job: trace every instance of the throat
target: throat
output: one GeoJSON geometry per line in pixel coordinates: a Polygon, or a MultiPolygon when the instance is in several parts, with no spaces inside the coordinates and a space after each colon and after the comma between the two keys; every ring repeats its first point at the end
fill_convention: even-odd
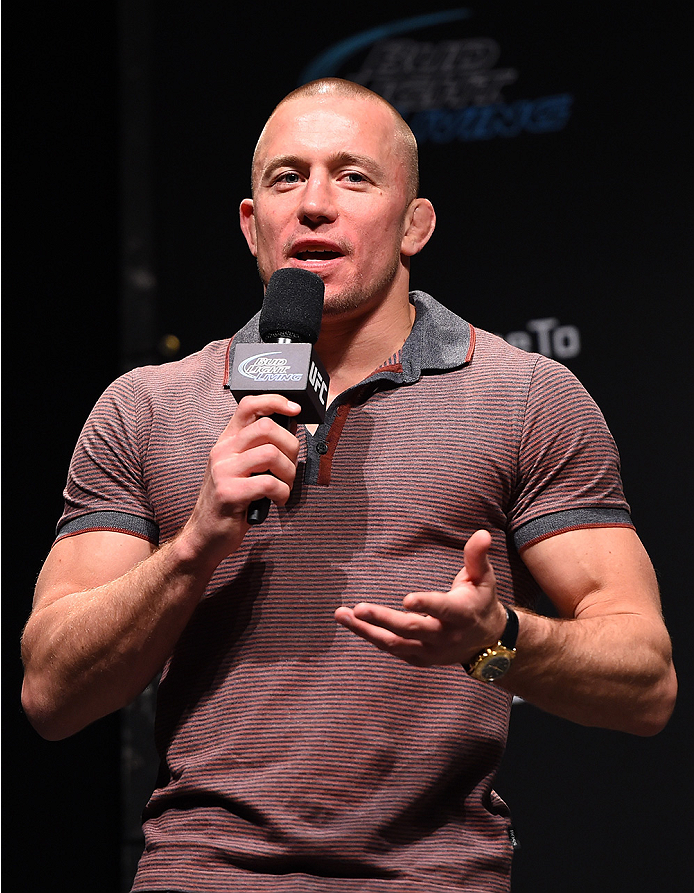
{"type": "Polygon", "coordinates": [[[316,348],[330,378],[328,397],[328,406],[339,395],[368,378],[382,365],[401,350],[413,327],[416,312],[414,306],[408,303],[406,316],[400,320],[400,324],[385,328],[365,326],[349,333],[322,330],[316,348]]]}

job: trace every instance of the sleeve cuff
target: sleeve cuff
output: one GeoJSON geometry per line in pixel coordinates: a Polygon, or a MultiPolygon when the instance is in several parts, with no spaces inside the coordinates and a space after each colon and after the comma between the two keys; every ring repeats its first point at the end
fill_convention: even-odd
{"type": "Polygon", "coordinates": [[[515,545],[519,552],[524,549],[544,539],[557,534],[573,530],[600,527],[634,527],[629,511],[619,508],[596,507],[583,509],[572,509],[548,514],[527,522],[515,531],[513,535],[515,545]]]}
{"type": "Polygon", "coordinates": [[[85,532],[100,531],[110,531],[130,534],[149,541],[158,546],[159,541],[159,528],[153,521],[127,513],[110,511],[101,511],[90,513],[68,520],[58,527],[56,540],[85,532]]]}

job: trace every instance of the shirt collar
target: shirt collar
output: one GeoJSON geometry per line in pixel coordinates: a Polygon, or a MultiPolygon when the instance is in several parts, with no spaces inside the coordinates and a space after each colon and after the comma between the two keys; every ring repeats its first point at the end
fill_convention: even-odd
{"type": "Polygon", "coordinates": [[[407,380],[417,380],[424,371],[443,371],[461,367],[471,360],[474,349],[474,330],[472,326],[426,293],[421,291],[412,291],[409,298],[416,310],[415,321],[412,330],[401,351],[401,360],[407,380]]]}
{"type": "MultiPolygon", "coordinates": [[[[418,380],[424,372],[434,372],[460,368],[470,361],[474,352],[475,332],[472,326],[423,291],[411,291],[410,300],[416,310],[415,320],[411,331],[400,352],[399,358],[402,371],[396,371],[392,366],[376,369],[369,379],[385,377],[404,383],[411,383],[418,380]]],[[[233,343],[260,343],[259,325],[260,311],[233,337],[231,347],[233,351],[233,343]]]]}

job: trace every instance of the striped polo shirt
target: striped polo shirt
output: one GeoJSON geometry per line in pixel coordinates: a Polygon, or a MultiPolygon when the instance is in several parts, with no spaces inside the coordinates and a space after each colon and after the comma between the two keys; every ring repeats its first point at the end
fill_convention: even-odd
{"type": "MultiPolygon", "coordinates": [[[[620,481],[618,454],[600,411],[569,370],[548,358],[518,350],[492,334],[474,328],[421,291],[412,293],[416,322],[401,352],[383,362],[368,379],[336,398],[314,436],[299,425],[300,463],[290,501],[247,534],[239,550],[220,564],[163,672],[158,695],[156,739],[161,761],[158,783],[144,813],[145,848],[133,890],[175,890],[205,893],[240,891],[385,893],[508,890],[511,858],[508,809],[491,788],[506,740],[511,697],[503,690],[471,679],[460,666],[414,668],[374,648],[334,622],[335,608],[368,600],[398,608],[408,591],[446,590],[462,565],[464,543],[475,530],[486,527],[492,535],[491,557],[503,602],[533,607],[539,593],[520,556],[523,549],[545,537],[587,526],[632,526],[620,481]]],[[[230,352],[237,341],[260,342],[257,316],[230,341],[219,341],[176,363],[132,370],[109,387],[87,421],[72,460],[58,537],[104,528],[163,542],[179,531],[192,510],[211,448],[236,408],[227,384],[230,352]]]]}

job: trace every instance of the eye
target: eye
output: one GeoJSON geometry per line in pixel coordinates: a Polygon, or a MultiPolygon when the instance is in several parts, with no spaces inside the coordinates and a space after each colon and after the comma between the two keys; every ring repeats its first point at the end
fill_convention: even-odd
{"type": "Polygon", "coordinates": [[[299,171],[285,170],[274,175],[269,181],[268,185],[279,192],[283,192],[296,186],[304,180],[299,171]]]}
{"type": "Polygon", "coordinates": [[[362,174],[358,172],[354,171],[349,171],[344,174],[344,178],[348,183],[353,184],[359,184],[367,182],[366,177],[362,174]]]}
{"type": "Polygon", "coordinates": [[[280,174],[274,178],[273,185],[286,186],[297,185],[301,180],[301,175],[295,171],[287,171],[280,174]]]}

